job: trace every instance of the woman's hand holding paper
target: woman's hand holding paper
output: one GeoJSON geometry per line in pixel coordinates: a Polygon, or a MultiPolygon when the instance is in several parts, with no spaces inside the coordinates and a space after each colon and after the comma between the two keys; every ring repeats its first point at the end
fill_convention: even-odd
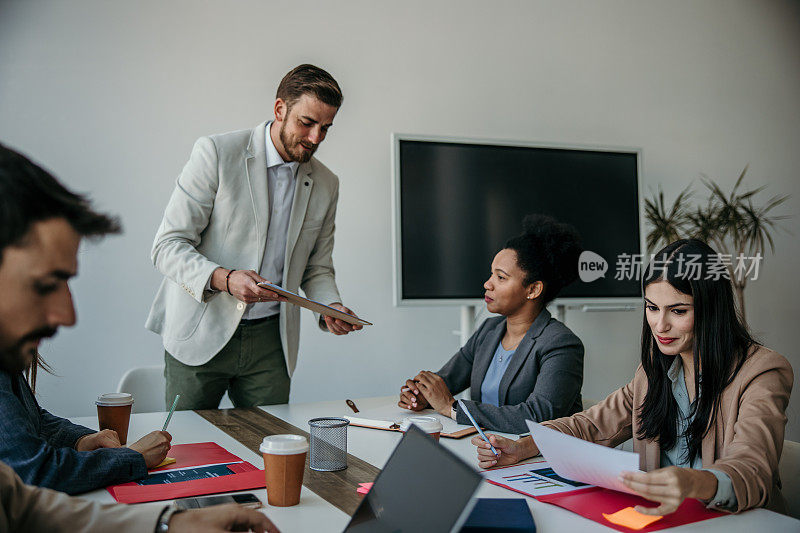
{"type": "Polygon", "coordinates": [[[626,486],[649,500],[660,503],[657,507],[636,506],[635,510],[643,514],[654,515],[665,515],[674,512],[686,498],[696,498],[702,500],[710,500],[715,496],[717,489],[717,478],[713,473],[703,470],[670,466],[648,472],[623,472],[620,476],[620,481],[626,486]]]}

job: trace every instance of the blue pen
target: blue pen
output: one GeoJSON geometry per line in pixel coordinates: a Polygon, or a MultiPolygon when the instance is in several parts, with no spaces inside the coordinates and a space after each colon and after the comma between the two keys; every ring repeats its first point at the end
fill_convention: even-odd
{"type": "Polygon", "coordinates": [[[489,440],[479,426],[471,414],[467,409],[465,405],[462,400],[458,400],[459,407],[467,416],[480,435],[489,445],[495,456],[499,456],[499,452],[494,448],[489,440]]]}

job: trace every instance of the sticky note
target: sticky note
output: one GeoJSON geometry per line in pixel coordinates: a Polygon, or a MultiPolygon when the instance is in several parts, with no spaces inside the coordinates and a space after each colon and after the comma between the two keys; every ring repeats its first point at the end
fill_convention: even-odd
{"type": "Polygon", "coordinates": [[[357,493],[362,494],[367,494],[372,487],[374,483],[359,483],[359,488],[357,489],[357,493]]]}
{"type": "Polygon", "coordinates": [[[632,507],[628,507],[611,514],[602,513],[606,520],[614,524],[636,530],[639,530],[663,518],[663,516],[653,515],[646,515],[638,512],[632,507]]]}
{"type": "Polygon", "coordinates": [[[155,467],[155,468],[159,468],[168,465],[176,463],[176,458],[166,457],[160,464],[155,467]]]}

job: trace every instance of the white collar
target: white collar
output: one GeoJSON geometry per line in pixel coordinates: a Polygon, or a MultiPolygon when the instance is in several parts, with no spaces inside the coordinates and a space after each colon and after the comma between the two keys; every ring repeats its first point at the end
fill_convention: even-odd
{"type": "Polygon", "coordinates": [[[271,138],[271,133],[270,133],[272,121],[269,121],[266,126],[266,153],[267,167],[270,168],[282,165],[289,165],[293,175],[295,175],[299,166],[299,162],[285,162],[277,150],[271,138]]]}

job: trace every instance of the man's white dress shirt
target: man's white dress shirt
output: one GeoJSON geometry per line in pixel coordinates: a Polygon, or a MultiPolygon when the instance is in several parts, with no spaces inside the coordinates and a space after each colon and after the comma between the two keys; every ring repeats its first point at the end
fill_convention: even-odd
{"type": "MultiPolygon", "coordinates": [[[[285,162],[278,152],[271,139],[270,130],[272,121],[266,125],[266,138],[267,180],[270,206],[268,208],[269,217],[265,250],[260,267],[259,274],[273,284],[282,285],[288,230],[295,188],[296,174],[299,166],[297,162],[285,162]]],[[[249,304],[244,312],[243,319],[255,319],[274,315],[279,313],[280,302],[260,302],[249,304]]]]}

